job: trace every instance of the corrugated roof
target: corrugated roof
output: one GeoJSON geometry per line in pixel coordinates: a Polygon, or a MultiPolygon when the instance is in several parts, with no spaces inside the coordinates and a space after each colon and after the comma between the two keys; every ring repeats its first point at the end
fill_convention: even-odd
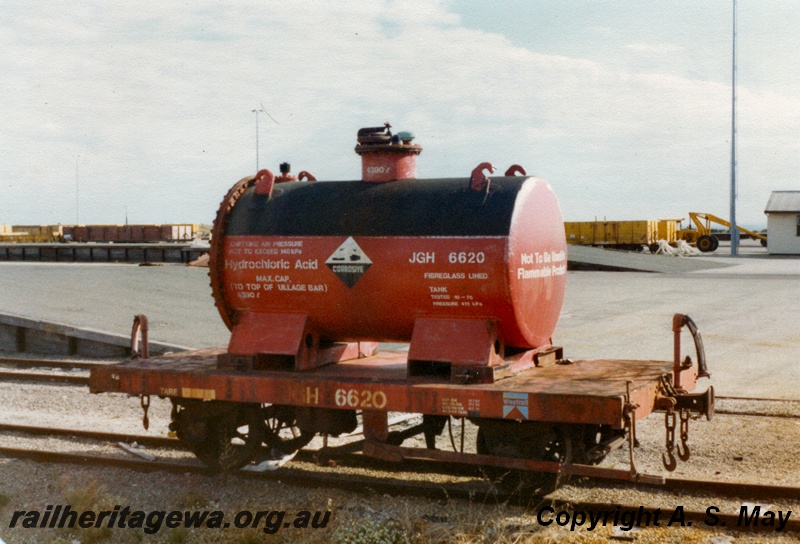
{"type": "Polygon", "coordinates": [[[800,213],[800,191],[773,191],[765,208],[765,213],[800,213]]]}

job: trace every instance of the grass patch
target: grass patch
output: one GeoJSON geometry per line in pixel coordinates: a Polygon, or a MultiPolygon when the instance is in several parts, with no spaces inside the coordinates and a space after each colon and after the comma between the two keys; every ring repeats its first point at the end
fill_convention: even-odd
{"type": "Polygon", "coordinates": [[[332,539],[333,544],[412,544],[406,529],[398,521],[388,518],[368,518],[357,523],[339,526],[332,539]]]}
{"type": "MultiPolygon", "coordinates": [[[[119,503],[109,496],[103,486],[93,479],[88,481],[75,481],[70,477],[63,477],[60,483],[60,488],[67,504],[80,515],[81,512],[90,511],[96,512],[113,510],[114,505],[119,503]]],[[[114,535],[112,529],[106,527],[61,529],[71,536],[77,536],[81,544],[92,544],[112,540],[114,535]]]]}

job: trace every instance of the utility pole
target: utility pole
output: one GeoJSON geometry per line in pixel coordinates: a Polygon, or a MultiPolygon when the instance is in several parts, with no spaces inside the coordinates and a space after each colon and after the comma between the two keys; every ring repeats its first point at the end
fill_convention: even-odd
{"type": "Polygon", "coordinates": [[[731,240],[731,256],[737,256],[738,252],[739,236],[736,220],[736,209],[737,187],[736,172],[737,168],[736,145],[736,37],[736,0],[733,0],[733,21],[732,44],[732,88],[731,145],[730,210],[730,220],[731,226],[730,230],[731,240]]]}
{"type": "Polygon", "coordinates": [[[80,224],[79,219],[79,169],[78,165],[79,155],[76,155],[76,179],[75,183],[76,193],[76,224],[80,224]]]}

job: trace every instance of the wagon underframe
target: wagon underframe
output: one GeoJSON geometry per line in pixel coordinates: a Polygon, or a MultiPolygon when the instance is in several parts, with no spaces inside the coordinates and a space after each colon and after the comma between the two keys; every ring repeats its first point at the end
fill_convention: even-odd
{"type": "Polygon", "coordinates": [[[625,443],[618,438],[627,434],[631,443],[635,435],[635,423],[657,409],[665,396],[664,384],[675,383],[674,363],[670,361],[614,360],[583,360],[528,369],[494,383],[461,384],[428,377],[408,377],[407,353],[403,351],[384,351],[372,356],[305,371],[275,371],[243,372],[218,368],[218,357],[225,349],[208,349],[134,360],[92,370],[90,388],[93,393],[120,392],[133,395],[167,397],[178,403],[205,401],[228,401],[244,405],[261,404],[362,412],[366,439],[363,452],[372,456],[397,461],[410,457],[421,457],[445,461],[455,461],[517,469],[628,479],[660,481],[664,478],[637,474],[632,456],[631,470],[617,470],[538,459],[515,459],[492,455],[481,455],[402,447],[388,440],[388,412],[398,412],[469,418],[474,421],[548,422],[568,426],[600,426],[623,431],[617,434],[616,448],[625,443]]]}

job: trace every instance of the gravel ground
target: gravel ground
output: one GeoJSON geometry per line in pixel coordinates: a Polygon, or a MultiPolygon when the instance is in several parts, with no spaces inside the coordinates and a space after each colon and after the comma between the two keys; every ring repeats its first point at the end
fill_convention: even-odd
{"type": "MultiPolygon", "coordinates": [[[[352,541],[356,536],[364,542],[604,542],[616,532],[614,527],[600,527],[592,531],[540,526],[536,517],[539,504],[524,508],[498,504],[490,499],[471,503],[388,496],[362,490],[352,492],[322,488],[306,488],[275,481],[255,481],[231,475],[214,476],[157,472],[145,473],[113,468],[62,466],[0,458],[0,537],[8,542],[304,542],[352,541]],[[171,529],[164,527],[152,536],[139,529],[56,529],[8,528],[15,510],[45,510],[48,505],[71,504],[74,509],[113,510],[115,505],[143,511],[198,510],[223,511],[230,522],[239,511],[287,511],[285,520],[294,520],[299,511],[332,512],[325,528],[282,528],[274,534],[264,534],[265,521],[256,529],[171,529]]],[[[800,473],[795,469],[796,444],[800,443],[800,419],[719,415],[710,422],[693,420],[690,432],[691,460],[678,466],[675,476],[800,486],[800,473]]],[[[89,395],[84,388],[48,385],[0,383],[0,422],[45,425],[164,436],[169,418],[169,402],[153,398],[150,431],[142,430],[139,400],[119,394],[89,395]]],[[[609,484],[577,479],[556,491],[551,498],[575,502],[613,502],[672,511],[676,506],[702,510],[715,505],[723,512],[735,512],[752,497],[720,499],[700,494],[679,494],[657,489],[635,489],[625,483],[609,484]]],[[[796,536],[776,534],[754,536],[726,531],[661,526],[622,535],[634,537],[636,542],[731,542],[724,537],[734,537],[736,542],[792,542],[796,536]]],[[[78,439],[36,438],[7,434],[0,436],[0,445],[125,456],[116,446],[78,439]]],[[[638,425],[641,446],[636,453],[641,472],[663,474],[659,459],[663,446],[663,418],[656,414],[638,425]]],[[[289,465],[308,470],[348,472],[378,478],[423,479],[449,483],[465,480],[456,476],[412,474],[400,471],[380,472],[351,467],[328,468],[295,461],[289,465]]],[[[169,449],[147,449],[156,457],[195,463],[189,454],[169,449]]],[[[612,453],[602,466],[627,468],[627,450],[612,453]]],[[[737,410],[762,410],[766,404],[735,401],[737,410]]],[[[772,505],[772,510],[798,510],[800,500],[772,505]]],[[[474,429],[467,427],[467,444],[474,443],[474,429]]],[[[439,441],[442,448],[450,444],[446,431],[439,441]]],[[[459,425],[454,425],[455,441],[459,442],[459,425]]]]}

